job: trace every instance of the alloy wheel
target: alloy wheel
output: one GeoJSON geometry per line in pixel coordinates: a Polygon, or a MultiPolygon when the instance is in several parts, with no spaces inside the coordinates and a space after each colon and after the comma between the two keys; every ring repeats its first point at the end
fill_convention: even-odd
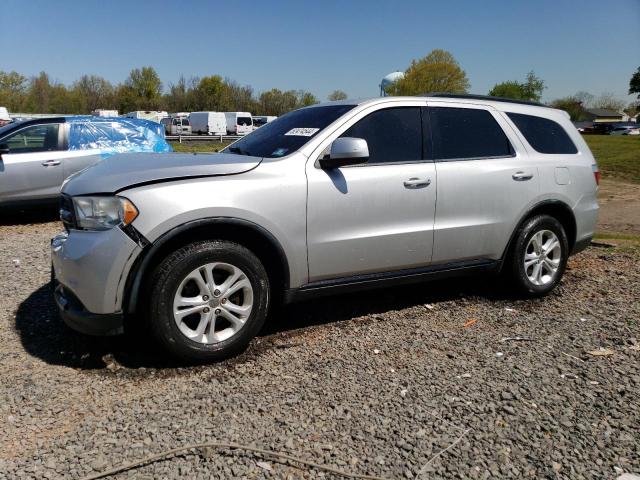
{"type": "Polygon", "coordinates": [[[173,314],[175,322],[181,333],[191,340],[204,344],[214,344],[229,339],[240,331],[251,314],[254,296],[251,284],[246,274],[236,266],[226,263],[216,262],[203,265],[190,272],[181,282],[174,297],[173,306],[173,314]]]}
{"type": "Polygon", "coordinates": [[[555,233],[549,230],[540,230],[533,235],[529,241],[525,250],[524,259],[524,267],[525,273],[530,282],[538,286],[546,285],[552,282],[555,278],[561,263],[562,257],[562,251],[560,241],[555,233]]]}

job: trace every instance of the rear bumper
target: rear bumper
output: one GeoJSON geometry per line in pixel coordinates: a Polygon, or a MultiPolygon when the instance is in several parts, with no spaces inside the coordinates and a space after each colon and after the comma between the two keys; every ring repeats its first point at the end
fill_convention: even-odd
{"type": "Polygon", "coordinates": [[[115,335],[123,333],[123,316],[121,313],[107,314],[96,314],[89,312],[75,296],[64,289],[62,285],[53,280],[54,298],[62,319],[72,329],[85,334],[102,336],[109,335],[115,335]]]}

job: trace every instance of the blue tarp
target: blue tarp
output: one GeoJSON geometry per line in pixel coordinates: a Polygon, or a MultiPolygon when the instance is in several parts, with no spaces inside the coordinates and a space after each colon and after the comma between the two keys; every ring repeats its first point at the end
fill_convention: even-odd
{"type": "Polygon", "coordinates": [[[166,141],[164,135],[164,127],[159,123],[146,120],[116,117],[75,116],[66,118],[66,122],[70,124],[69,145],[69,150],[79,150],[98,149],[102,158],[106,158],[119,153],[136,152],[156,152],[161,153],[174,151],[166,141]]]}

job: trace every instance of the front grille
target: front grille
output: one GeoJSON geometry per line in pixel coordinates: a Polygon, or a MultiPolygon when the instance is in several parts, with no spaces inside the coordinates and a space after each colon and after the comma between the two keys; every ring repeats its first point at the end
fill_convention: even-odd
{"type": "Polygon", "coordinates": [[[72,199],[66,195],[62,195],[60,202],[60,211],[59,209],[60,219],[68,232],[70,228],[75,228],[76,224],[75,212],[72,199]]]}

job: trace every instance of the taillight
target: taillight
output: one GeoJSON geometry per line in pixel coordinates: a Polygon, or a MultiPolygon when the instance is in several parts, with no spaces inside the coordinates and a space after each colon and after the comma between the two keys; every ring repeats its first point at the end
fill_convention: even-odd
{"type": "Polygon", "coordinates": [[[594,163],[593,165],[592,163],[592,169],[594,176],[596,184],[597,185],[599,186],[601,175],[598,165],[594,163]]]}

